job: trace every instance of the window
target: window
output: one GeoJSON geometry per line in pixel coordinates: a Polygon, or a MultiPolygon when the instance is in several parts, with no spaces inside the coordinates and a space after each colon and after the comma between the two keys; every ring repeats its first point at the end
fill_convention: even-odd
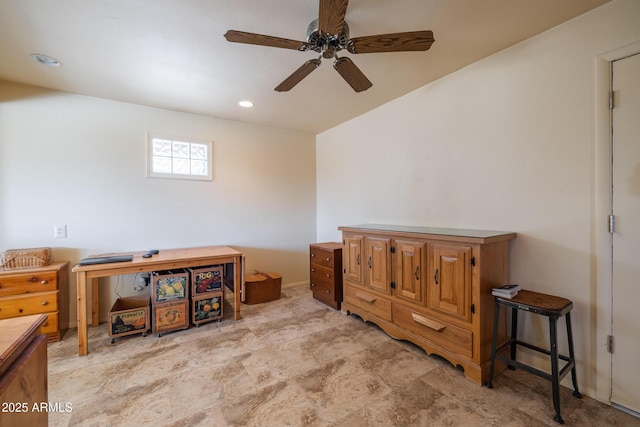
{"type": "Polygon", "coordinates": [[[195,142],[167,137],[160,137],[152,135],[148,135],[147,140],[147,177],[158,177],[184,179],[205,180],[212,180],[212,142],[195,142]]]}

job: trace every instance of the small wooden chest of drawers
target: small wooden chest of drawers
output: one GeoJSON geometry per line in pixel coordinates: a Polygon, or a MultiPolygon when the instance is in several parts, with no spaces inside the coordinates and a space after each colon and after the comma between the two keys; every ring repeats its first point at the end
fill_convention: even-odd
{"type": "Polygon", "coordinates": [[[342,275],[342,244],[335,242],[329,242],[325,243],[316,243],[310,245],[310,289],[312,290],[314,298],[336,309],[340,309],[343,298],[342,275]]]}
{"type": "Polygon", "coordinates": [[[68,271],[68,262],[60,262],[41,267],[5,270],[0,270],[0,319],[12,318],[36,314],[46,314],[47,318],[41,328],[42,333],[47,335],[48,341],[60,341],[68,328],[69,320],[68,271]]]}

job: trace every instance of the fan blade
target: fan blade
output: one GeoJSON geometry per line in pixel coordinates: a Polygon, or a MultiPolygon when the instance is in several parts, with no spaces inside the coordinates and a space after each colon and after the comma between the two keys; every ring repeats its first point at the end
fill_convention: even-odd
{"type": "Polygon", "coordinates": [[[319,10],[318,27],[319,31],[325,34],[337,35],[341,33],[348,5],[348,0],[320,0],[319,5],[319,10]]]}
{"type": "Polygon", "coordinates": [[[223,36],[230,42],[258,45],[265,46],[305,51],[309,48],[308,44],[305,42],[288,39],[277,37],[245,32],[233,30],[229,30],[223,36]]]}
{"type": "Polygon", "coordinates": [[[406,32],[385,34],[353,38],[349,40],[347,48],[348,51],[355,54],[364,53],[391,52],[406,51],[425,51],[429,49],[434,41],[433,32],[429,30],[424,31],[406,32]]]}
{"type": "Polygon", "coordinates": [[[281,92],[288,91],[295,86],[306,77],[319,66],[321,62],[320,59],[314,59],[306,62],[287,78],[275,88],[276,91],[281,92]]]}
{"type": "Polygon", "coordinates": [[[366,90],[373,85],[354,63],[348,57],[342,57],[335,60],[333,66],[344,79],[356,92],[360,92],[366,90]]]}

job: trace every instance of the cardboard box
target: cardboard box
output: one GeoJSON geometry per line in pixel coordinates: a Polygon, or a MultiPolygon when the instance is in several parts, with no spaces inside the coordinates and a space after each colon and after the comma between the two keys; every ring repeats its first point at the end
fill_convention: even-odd
{"type": "Polygon", "coordinates": [[[109,335],[112,339],[116,337],[138,334],[146,335],[147,331],[151,328],[150,319],[150,298],[147,294],[143,296],[138,296],[118,298],[115,302],[109,313],[109,320],[110,324],[109,331],[109,335]]]}

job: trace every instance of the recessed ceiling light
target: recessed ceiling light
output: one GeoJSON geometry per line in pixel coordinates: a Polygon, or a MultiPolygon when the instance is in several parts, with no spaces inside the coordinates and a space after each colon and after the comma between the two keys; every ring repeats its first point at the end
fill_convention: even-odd
{"type": "Polygon", "coordinates": [[[53,67],[59,67],[63,64],[60,61],[54,58],[41,54],[30,54],[31,58],[33,59],[37,62],[41,64],[53,67]]]}
{"type": "Polygon", "coordinates": [[[254,106],[253,102],[246,100],[244,100],[237,103],[241,106],[245,108],[250,108],[254,106]]]}

